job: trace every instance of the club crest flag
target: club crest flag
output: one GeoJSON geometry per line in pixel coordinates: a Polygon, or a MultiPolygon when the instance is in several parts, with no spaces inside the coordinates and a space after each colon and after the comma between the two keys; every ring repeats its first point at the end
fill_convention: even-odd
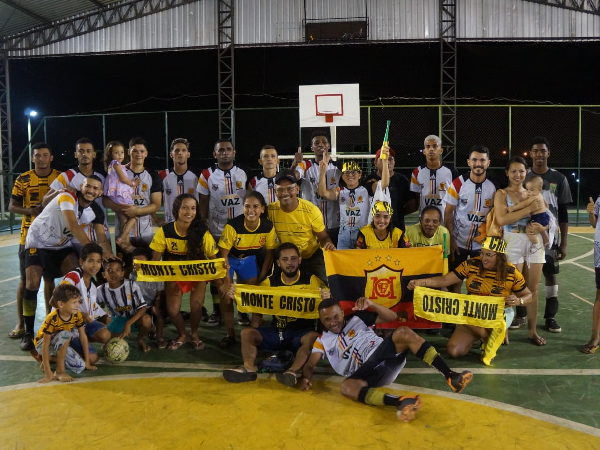
{"type": "Polygon", "coordinates": [[[217,259],[207,260],[171,261],[148,261],[134,260],[137,276],[136,280],[153,282],[158,281],[209,281],[219,279],[226,276],[225,260],[222,258],[217,259]]]}
{"type": "Polygon", "coordinates": [[[440,322],[470,325],[493,329],[487,341],[482,348],[482,360],[486,365],[490,365],[504,339],[506,330],[504,315],[505,297],[467,295],[441,291],[417,286],[414,291],[414,312],[416,316],[440,322]]]}
{"type": "Polygon", "coordinates": [[[402,325],[417,329],[439,328],[441,324],[415,316],[413,310],[413,291],[407,289],[407,284],[411,279],[426,278],[443,274],[444,258],[442,246],[399,249],[339,250],[324,252],[327,276],[332,297],[340,301],[345,311],[349,313],[356,299],[363,296],[396,312],[399,319],[395,321],[378,325],[378,328],[396,328],[402,325]]]}

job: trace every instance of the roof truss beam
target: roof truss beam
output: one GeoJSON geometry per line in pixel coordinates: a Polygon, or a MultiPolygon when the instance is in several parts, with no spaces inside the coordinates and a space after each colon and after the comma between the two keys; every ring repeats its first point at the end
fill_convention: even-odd
{"type": "Polygon", "coordinates": [[[600,15],[600,0],[523,0],[530,2],[544,5],[557,7],[570,10],[591,14],[600,15]]]}
{"type": "Polygon", "coordinates": [[[46,18],[37,14],[30,10],[22,6],[11,0],[0,0],[0,2],[4,3],[17,10],[37,20],[43,24],[47,25],[51,25],[52,22],[46,18]]]}
{"type": "Polygon", "coordinates": [[[182,5],[196,2],[201,0],[132,0],[86,14],[55,22],[48,26],[39,27],[13,36],[7,37],[4,43],[6,51],[30,50],[62,41],[133,20],[177,7],[182,5]]]}

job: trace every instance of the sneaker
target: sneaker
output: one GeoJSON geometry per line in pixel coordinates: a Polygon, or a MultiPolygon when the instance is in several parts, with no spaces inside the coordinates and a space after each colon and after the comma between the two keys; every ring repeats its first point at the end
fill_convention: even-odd
{"type": "Polygon", "coordinates": [[[247,313],[244,313],[238,312],[238,324],[242,326],[246,326],[250,325],[250,321],[249,317],[247,313]]]}
{"type": "Polygon", "coordinates": [[[454,392],[459,393],[471,382],[473,375],[470,371],[463,371],[462,373],[452,372],[451,373],[450,377],[447,378],[447,382],[448,384],[454,392]]]}
{"type": "Polygon", "coordinates": [[[421,408],[421,399],[419,395],[413,397],[411,396],[404,396],[400,397],[400,401],[397,407],[397,411],[396,413],[399,420],[405,422],[409,422],[413,420],[416,416],[417,411],[421,408]]]}
{"type": "Polygon", "coordinates": [[[30,351],[34,349],[33,339],[33,335],[30,333],[25,333],[20,342],[19,346],[22,351],[30,351]]]}
{"type": "Polygon", "coordinates": [[[209,318],[209,315],[207,310],[203,305],[202,310],[202,322],[208,322],[209,318]]]}
{"type": "Polygon", "coordinates": [[[515,316],[510,326],[509,325],[509,329],[518,329],[523,326],[527,324],[527,317],[521,317],[515,316]]]}
{"type": "Polygon", "coordinates": [[[213,312],[208,319],[206,323],[207,326],[211,327],[215,327],[221,324],[221,315],[217,313],[213,312]]]}
{"type": "Polygon", "coordinates": [[[545,320],[545,325],[548,331],[555,333],[559,333],[563,330],[562,329],[559,324],[558,324],[554,318],[550,318],[545,320]]]}

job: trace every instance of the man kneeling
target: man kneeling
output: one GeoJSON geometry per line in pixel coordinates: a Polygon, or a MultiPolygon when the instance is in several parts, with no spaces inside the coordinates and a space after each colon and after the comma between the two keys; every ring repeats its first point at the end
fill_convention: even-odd
{"type": "Polygon", "coordinates": [[[319,306],[319,316],[325,330],[315,342],[308,362],[304,365],[299,386],[300,390],[308,390],[312,387],[311,379],[314,367],[325,354],[333,368],[339,375],[347,377],[341,386],[341,394],[353,400],[376,406],[388,405],[397,407],[398,419],[407,422],[413,420],[422,402],[418,395],[413,397],[405,396],[399,397],[374,389],[392,383],[405,365],[408,350],[443,374],[452,390],[458,393],[462,391],[472,379],[472,373],[468,371],[457,373],[451,370],[432,345],[427,342],[407,327],[399,327],[390,336],[383,338],[376,335],[371,326],[375,324],[388,322],[396,319],[396,312],[362,297],[357,300],[353,310],[358,312],[346,317],[339,303],[333,299],[323,300],[319,306]],[[370,307],[374,312],[364,311],[370,307]]]}
{"type": "MultiPolygon", "coordinates": [[[[223,371],[223,376],[227,381],[235,383],[257,380],[257,369],[255,362],[258,350],[289,350],[295,352],[295,359],[290,368],[284,373],[277,373],[276,377],[278,381],[291,387],[296,384],[298,373],[310,355],[313,344],[319,333],[315,332],[316,319],[304,319],[282,316],[275,316],[275,326],[242,329],[241,338],[243,365],[223,371]]],[[[269,277],[262,282],[260,286],[283,287],[287,289],[304,289],[321,290],[321,299],[330,298],[330,293],[325,288],[322,282],[317,276],[300,271],[299,267],[302,260],[298,247],[291,243],[283,243],[276,250],[276,263],[282,271],[269,277]]],[[[235,291],[235,284],[228,293],[233,298],[235,291]]]]}

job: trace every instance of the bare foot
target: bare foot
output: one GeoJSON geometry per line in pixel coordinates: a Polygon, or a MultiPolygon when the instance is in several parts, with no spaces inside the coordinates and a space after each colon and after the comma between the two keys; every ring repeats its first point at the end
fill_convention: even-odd
{"type": "Polygon", "coordinates": [[[55,379],[62,382],[71,382],[75,379],[65,373],[60,373],[60,374],[55,372],[54,376],[54,380],[55,379]]]}
{"type": "Polygon", "coordinates": [[[149,352],[151,349],[151,347],[142,340],[137,340],[138,348],[144,352],[145,353],[149,352]]]}
{"type": "Polygon", "coordinates": [[[54,379],[52,378],[43,377],[45,378],[38,380],[38,383],[47,383],[52,381],[54,379]]]}

